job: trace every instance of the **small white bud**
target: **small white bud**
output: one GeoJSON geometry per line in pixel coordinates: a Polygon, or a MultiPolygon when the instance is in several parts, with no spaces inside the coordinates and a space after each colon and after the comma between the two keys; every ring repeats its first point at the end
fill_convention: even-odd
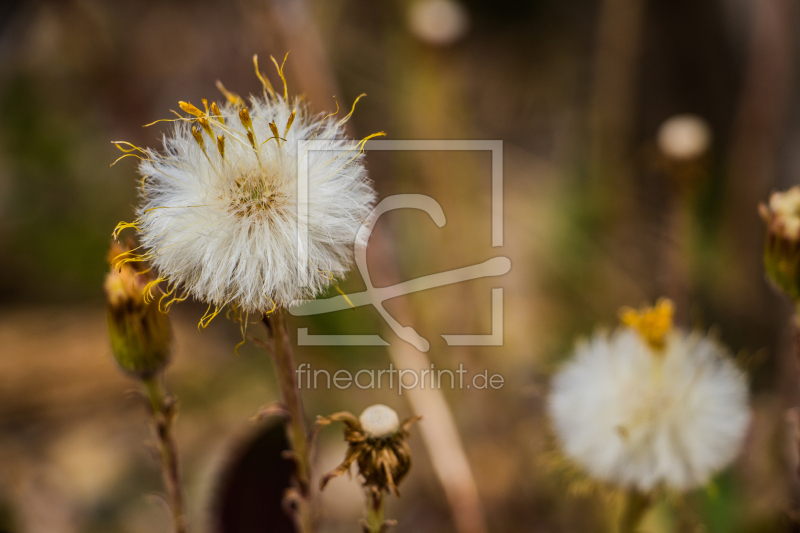
{"type": "Polygon", "coordinates": [[[708,149],[711,143],[712,132],[710,126],[703,118],[690,114],[682,114],[671,117],[658,128],[657,141],[659,148],[664,155],[677,160],[691,160],[703,155],[708,149]]]}
{"type": "Polygon", "coordinates": [[[390,407],[381,404],[377,404],[369,407],[363,411],[359,418],[359,420],[365,432],[374,437],[385,437],[396,433],[400,427],[400,423],[397,413],[390,407]]]}
{"type": "Polygon", "coordinates": [[[409,29],[414,36],[425,43],[434,46],[448,46],[455,43],[465,36],[469,28],[469,17],[465,8],[455,0],[418,0],[411,5],[408,14],[408,23],[409,29]]]}

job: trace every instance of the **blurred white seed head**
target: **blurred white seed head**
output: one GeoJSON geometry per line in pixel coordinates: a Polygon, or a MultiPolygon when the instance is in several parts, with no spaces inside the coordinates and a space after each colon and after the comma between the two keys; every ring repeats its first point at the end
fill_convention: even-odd
{"type": "Polygon", "coordinates": [[[454,44],[465,36],[469,29],[469,16],[465,7],[456,0],[416,0],[410,7],[408,13],[408,25],[412,34],[424,43],[434,46],[448,46],[454,44]]]}
{"type": "Polygon", "coordinates": [[[783,192],[773,192],[770,197],[767,205],[760,206],[760,210],[762,217],[768,224],[768,229],[778,237],[792,241],[800,241],[800,186],[794,186],[783,192]]]}
{"type": "MultiPolygon", "coordinates": [[[[344,150],[344,124],[349,117],[312,116],[302,102],[277,94],[259,73],[265,86],[264,97],[252,97],[249,108],[242,99],[220,87],[229,102],[222,106],[205,103],[205,111],[181,101],[184,118],[175,122],[173,132],[164,138],[164,151],[141,149],[142,200],[134,224],[146,253],[142,255],[157,268],[160,279],[169,283],[169,295],[192,296],[217,308],[230,304],[243,313],[257,313],[291,305],[294,301],[314,296],[349,269],[359,228],[372,208],[375,196],[363,165],[363,153],[356,149],[344,150]],[[321,144],[308,151],[308,219],[298,216],[298,179],[299,142],[312,139],[321,144]],[[299,265],[301,236],[308,234],[307,262],[299,265]]],[[[214,316],[207,313],[200,325],[214,316]]]]}
{"type": "Polygon", "coordinates": [[[726,349],[715,340],[697,333],[688,334],[673,328],[664,331],[660,344],[653,334],[652,326],[658,327],[667,309],[658,307],[638,314],[640,320],[634,323],[629,311],[627,325],[610,335],[598,334],[577,348],[573,359],[554,378],[549,403],[549,412],[565,454],[597,479],[620,486],[648,491],[662,484],[682,491],[700,485],[736,457],[749,423],[748,393],[744,374],[732,363],[726,349]]]}
{"type": "Polygon", "coordinates": [[[399,431],[400,427],[400,422],[397,413],[391,408],[385,405],[380,404],[376,404],[369,407],[363,411],[359,418],[361,425],[365,432],[374,437],[378,438],[393,435],[399,431]]]}
{"type": "Polygon", "coordinates": [[[701,117],[690,114],[680,114],[667,119],[659,128],[657,134],[657,141],[659,148],[664,155],[677,160],[692,160],[706,153],[710,146],[712,138],[712,133],[709,124],[701,117]]]}

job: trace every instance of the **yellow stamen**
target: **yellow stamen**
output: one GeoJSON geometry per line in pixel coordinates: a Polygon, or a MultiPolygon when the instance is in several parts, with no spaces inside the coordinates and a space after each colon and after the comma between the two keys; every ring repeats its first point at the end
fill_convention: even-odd
{"type": "Polygon", "coordinates": [[[232,105],[236,106],[243,105],[244,103],[243,99],[238,95],[227,90],[219,80],[217,80],[216,85],[218,89],[226,98],[232,105]]]}
{"type": "Polygon", "coordinates": [[[349,113],[339,121],[339,124],[344,124],[349,121],[355,110],[357,104],[360,99],[366,96],[366,93],[363,93],[357,97],[353,103],[350,113],[349,113]]]}
{"type": "Polygon", "coordinates": [[[274,122],[269,123],[269,126],[279,146],[280,146],[280,137],[279,132],[277,126],[274,122]]]}
{"type": "Polygon", "coordinates": [[[211,113],[213,117],[217,119],[220,123],[225,124],[225,120],[219,108],[216,103],[217,102],[212,102],[210,106],[211,113]]]}
{"type": "Polygon", "coordinates": [[[117,240],[121,231],[125,229],[132,228],[138,231],[139,229],[137,222],[130,222],[120,221],[112,232],[112,237],[117,240]]]}
{"type": "Polygon", "coordinates": [[[254,151],[258,152],[258,148],[256,142],[256,140],[253,128],[252,120],[250,116],[249,111],[246,107],[242,106],[239,110],[239,117],[242,124],[246,130],[248,139],[254,151]]]}
{"type": "Polygon", "coordinates": [[[288,58],[289,52],[287,52],[281,65],[279,67],[277,62],[273,56],[270,56],[270,58],[275,65],[278,71],[278,73],[283,83],[284,87],[284,95],[283,97],[285,101],[288,100],[288,86],[284,74],[283,70],[285,63],[286,59],[288,58]]]}
{"type": "Polygon", "coordinates": [[[179,101],[179,105],[181,109],[185,112],[198,117],[203,117],[204,113],[199,109],[190,103],[182,101],[179,101]]]}
{"type": "Polygon", "coordinates": [[[146,155],[147,151],[126,141],[111,141],[117,148],[123,152],[127,153],[135,151],[138,151],[146,155]],[[121,145],[127,145],[131,147],[127,149],[122,147],[121,145]]]}
{"type": "Polygon", "coordinates": [[[285,137],[288,136],[289,131],[294,121],[296,114],[296,110],[293,110],[287,122],[287,124],[284,135],[285,137]]]}
{"type": "Polygon", "coordinates": [[[620,311],[620,319],[623,324],[638,331],[641,336],[646,340],[651,347],[657,350],[664,349],[666,336],[673,327],[674,304],[669,299],[663,298],[658,300],[654,307],[644,307],[638,311],[624,306],[620,311]]]}
{"type": "Polygon", "coordinates": [[[212,128],[210,127],[210,123],[208,119],[209,118],[203,117],[197,119],[197,123],[199,123],[205,132],[213,139],[214,136],[212,128]]]}
{"type": "Polygon", "coordinates": [[[338,283],[334,282],[334,287],[344,298],[350,306],[351,308],[355,308],[355,306],[346,293],[339,287],[338,283]]]}
{"type": "Polygon", "coordinates": [[[198,330],[205,329],[211,322],[221,311],[220,307],[216,306],[213,312],[211,310],[211,304],[209,304],[208,309],[201,318],[198,324],[198,330]]]}
{"type": "Polygon", "coordinates": [[[224,159],[225,155],[225,137],[222,135],[218,135],[217,138],[217,144],[218,150],[222,159],[224,159]]]}
{"type": "Polygon", "coordinates": [[[239,117],[242,124],[247,131],[252,131],[252,120],[250,116],[249,111],[246,107],[242,107],[239,111],[239,117]]]}
{"type": "Polygon", "coordinates": [[[258,65],[258,60],[257,55],[253,55],[253,61],[256,75],[262,84],[264,91],[270,95],[274,100],[276,97],[273,86],[270,81],[261,74],[258,65]]]}
{"type": "Polygon", "coordinates": [[[149,303],[153,301],[154,297],[152,293],[152,289],[162,282],[167,280],[160,277],[148,283],[145,287],[143,291],[143,298],[145,303],[149,303]]]}
{"type": "Polygon", "coordinates": [[[191,131],[192,135],[196,141],[203,151],[205,151],[204,141],[202,135],[201,131],[195,126],[193,124],[191,131]]]}

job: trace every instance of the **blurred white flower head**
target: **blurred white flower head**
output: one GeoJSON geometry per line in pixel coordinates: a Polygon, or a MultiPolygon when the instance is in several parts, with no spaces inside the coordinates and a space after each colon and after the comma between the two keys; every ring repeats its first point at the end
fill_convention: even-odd
{"type": "Polygon", "coordinates": [[[762,218],[767,222],[770,230],[780,237],[789,240],[796,241],[800,240],[800,187],[794,186],[783,192],[773,192],[770,197],[767,205],[762,205],[759,207],[762,218]]]}
{"type": "Polygon", "coordinates": [[[549,412],[565,454],[597,479],[619,486],[648,491],[662,484],[681,491],[701,485],[736,457],[749,423],[748,392],[744,374],[731,361],[726,349],[715,340],[698,333],[687,334],[671,327],[672,303],[662,299],[656,307],[637,312],[628,309],[622,316],[625,326],[610,335],[598,334],[577,348],[575,356],[554,379],[549,400],[549,412]]]}
{"type": "Polygon", "coordinates": [[[456,0],[417,0],[411,4],[408,13],[408,25],[411,33],[421,41],[433,46],[448,46],[455,43],[465,36],[469,29],[469,18],[468,13],[464,6],[456,0]]]}
{"type": "Polygon", "coordinates": [[[662,153],[670,158],[678,160],[691,160],[701,156],[709,149],[712,137],[711,128],[703,118],[690,114],[680,114],[667,119],[659,128],[657,134],[657,143],[662,153]]]}
{"type": "Polygon", "coordinates": [[[203,101],[204,111],[187,102],[179,103],[185,114],[176,121],[172,134],[165,137],[163,151],[133,148],[141,153],[142,199],[134,224],[120,224],[117,230],[135,226],[145,252],[119,261],[147,259],[158,269],[159,281],[168,281],[168,302],[192,296],[210,305],[202,325],[229,303],[243,313],[261,313],[316,294],[349,269],[358,230],[372,208],[375,196],[363,165],[363,151],[356,149],[343,150],[345,117],[311,116],[300,100],[290,100],[285,88],[281,96],[259,72],[256,62],[256,71],[264,86],[264,97],[252,97],[249,108],[241,98],[218,85],[229,101],[221,107],[203,101]],[[298,220],[298,161],[300,141],[312,139],[324,145],[307,153],[309,170],[308,220],[298,220]],[[300,232],[308,232],[308,264],[298,265],[300,232]],[[309,275],[300,277],[300,269],[308,269],[309,275]]]}

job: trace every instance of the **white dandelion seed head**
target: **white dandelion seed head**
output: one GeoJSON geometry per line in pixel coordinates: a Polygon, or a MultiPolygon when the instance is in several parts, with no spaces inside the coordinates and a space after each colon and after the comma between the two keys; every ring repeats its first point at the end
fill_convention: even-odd
{"type": "Polygon", "coordinates": [[[245,312],[262,312],[291,305],[294,301],[315,296],[350,267],[356,242],[358,230],[371,211],[375,197],[358,150],[345,151],[343,121],[331,117],[311,116],[300,102],[290,103],[279,96],[271,98],[252,98],[249,111],[254,142],[250,142],[238,105],[225,105],[220,111],[223,120],[209,120],[210,133],[196,121],[177,121],[171,135],[165,137],[163,153],[148,149],[139,169],[143,179],[143,200],[136,215],[141,242],[161,278],[183,288],[187,294],[219,308],[232,303],[245,312]],[[308,151],[308,219],[298,220],[298,178],[298,154],[301,141],[314,139],[316,149],[308,151]],[[298,265],[300,238],[308,232],[307,264],[298,265]],[[276,140],[270,123],[275,125],[282,140],[276,140]],[[302,277],[300,269],[307,269],[308,275],[302,277]]]}
{"type": "Polygon", "coordinates": [[[633,328],[623,328],[610,335],[596,335],[588,342],[578,347],[574,358],[554,379],[548,407],[559,440],[566,455],[599,480],[617,485],[648,491],[661,484],[683,491],[702,484],[714,473],[726,466],[737,454],[749,423],[748,393],[744,375],[731,361],[724,347],[715,340],[697,333],[688,334],[674,329],[665,335],[663,350],[657,350],[633,328]]]}
{"type": "Polygon", "coordinates": [[[379,404],[375,404],[365,409],[360,416],[359,420],[365,432],[372,436],[377,438],[389,436],[398,432],[400,428],[400,422],[397,413],[391,408],[385,405],[379,404]]]}

